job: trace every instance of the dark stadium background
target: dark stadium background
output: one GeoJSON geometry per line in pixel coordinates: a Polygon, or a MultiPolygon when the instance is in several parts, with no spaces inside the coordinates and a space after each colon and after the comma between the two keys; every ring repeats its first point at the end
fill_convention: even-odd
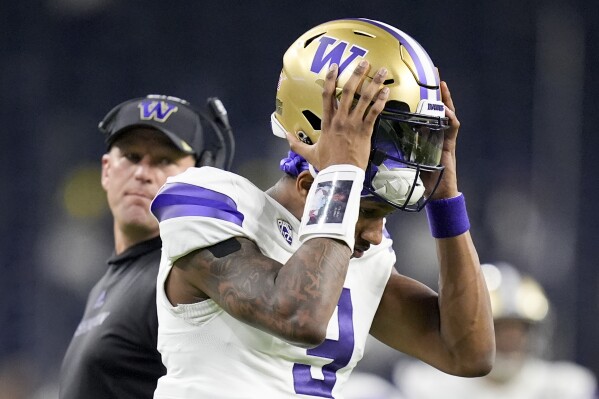
{"type": "MultiPolygon", "coordinates": [[[[542,282],[553,305],[552,322],[547,324],[548,357],[575,361],[599,373],[599,237],[597,157],[599,142],[597,127],[599,80],[599,2],[590,0],[548,1],[340,1],[304,0],[300,2],[210,1],[23,0],[0,3],[0,122],[0,201],[0,388],[0,397],[11,397],[7,387],[25,380],[23,397],[51,397],[63,352],[78,322],[88,290],[103,271],[104,260],[112,253],[112,224],[99,183],[99,161],[105,146],[96,124],[111,107],[128,98],[153,93],[174,94],[202,107],[207,96],[219,96],[227,107],[237,140],[237,155],[232,169],[266,187],[278,178],[278,161],[285,151],[285,142],[271,135],[269,121],[283,52],[296,37],[317,23],[341,17],[367,17],[388,22],[411,34],[426,48],[450,86],[462,125],[458,150],[460,186],[467,196],[474,237],[482,262],[508,261],[542,282]]],[[[424,214],[394,214],[387,227],[395,239],[399,270],[436,287],[435,260],[424,214]]]]}

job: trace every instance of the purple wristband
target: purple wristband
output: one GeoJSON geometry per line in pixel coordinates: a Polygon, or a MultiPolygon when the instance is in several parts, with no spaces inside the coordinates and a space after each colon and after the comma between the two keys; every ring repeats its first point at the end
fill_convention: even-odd
{"type": "Polygon", "coordinates": [[[430,230],[434,238],[445,238],[454,237],[462,234],[470,229],[470,225],[467,213],[464,195],[461,192],[458,196],[451,198],[435,200],[430,200],[426,205],[426,209],[430,230]]]}

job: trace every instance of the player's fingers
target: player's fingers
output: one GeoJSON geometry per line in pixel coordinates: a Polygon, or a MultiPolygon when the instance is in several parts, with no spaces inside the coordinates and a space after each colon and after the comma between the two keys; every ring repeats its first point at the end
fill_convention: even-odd
{"type": "MultiPolygon", "coordinates": [[[[388,87],[383,87],[378,93],[372,105],[366,114],[364,118],[364,122],[369,126],[374,126],[376,119],[383,109],[385,105],[389,95],[389,91],[390,91],[388,87]]],[[[369,130],[372,132],[372,129],[369,130]]]]}
{"type": "Polygon", "coordinates": [[[349,114],[353,104],[354,98],[356,91],[363,81],[369,68],[369,64],[367,60],[362,59],[359,63],[354,70],[352,74],[344,86],[342,90],[341,101],[340,99],[339,110],[345,114],[349,114]]]}
{"type": "Polygon", "coordinates": [[[336,106],[336,100],[335,96],[336,90],[336,83],[338,71],[338,65],[332,63],[326,75],[323,87],[323,91],[322,95],[323,99],[323,127],[328,126],[331,119],[334,115],[336,106]]]}
{"type": "Polygon", "coordinates": [[[441,93],[442,101],[449,109],[455,113],[455,107],[447,84],[445,81],[441,81],[441,93]]]}
{"type": "Polygon", "coordinates": [[[445,116],[449,118],[450,122],[450,125],[460,124],[455,113],[455,111],[448,107],[446,107],[445,110],[445,116]]]}
{"type": "Polygon", "coordinates": [[[313,161],[311,160],[311,150],[313,150],[312,146],[308,145],[309,144],[304,143],[295,136],[295,134],[286,131],[286,137],[289,144],[291,150],[296,153],[303,157],[309,162],[313,161]]]}
{"type": "Polygon", "coordinates": [[[377,95],[378,96],[384,81],[387,74],[387,68],[380,68],[375,75],[371,83],[366,86],[362,86],[362,91],[359,100],[354,108],[353,112],[361,118],[365,117],[364,113],[371,104],[373,99],[377,99],[377,95]]]}
{"type": "Polygon", "coordinates": [[[455,140],[457,136],[460,126],[460,122],[457,117],[454,111],[447,105],[445,111],[445,116],[449,119],[449,123],[450,127],[449,129],[445,131],[445,138],[448,140],[455,140]]]}
{"type": "Polygon", "coordinates": [[[441,81],[440,87],[442,100],[445,105],[445,114],[449,121],[450,128],[445,133],[446,142],[448,140],[455,141],[460,125],[460,123],[457,117],[454,103],[450,92],[447,84],[445,81],[441,81]]]}

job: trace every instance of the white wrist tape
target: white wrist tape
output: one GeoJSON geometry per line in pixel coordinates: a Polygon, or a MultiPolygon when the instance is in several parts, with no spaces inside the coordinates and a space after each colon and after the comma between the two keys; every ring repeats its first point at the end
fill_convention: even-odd
{"type": "Polygon", "coordinates": [[[347,164],[333,165],[319,171],[308,193],[299,231],[299,238],[302,243],[312,238],[321,237],[333,238],[346,242],[353,252],[355,240],[355,226],[358,219],[361,194],[365,173],[362,169],[356,166],[347,164]]]}

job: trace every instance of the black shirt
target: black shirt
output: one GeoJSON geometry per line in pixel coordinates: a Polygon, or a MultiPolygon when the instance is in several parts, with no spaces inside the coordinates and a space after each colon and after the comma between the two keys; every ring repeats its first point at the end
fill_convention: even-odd
{"type": "Polygon", "coordinates": [[[152,398],[159,377],[166,373],[157,348],[157,332],[158,326],[156,304],[156,284],[161,252],[161,239],[158,237],[135,245],[118,256],[114,256],[108,260],[108,270],[90,292],[82,320],[76,330],[64,358],[60,375],[60,399],[69,399],[152,398]]]}

